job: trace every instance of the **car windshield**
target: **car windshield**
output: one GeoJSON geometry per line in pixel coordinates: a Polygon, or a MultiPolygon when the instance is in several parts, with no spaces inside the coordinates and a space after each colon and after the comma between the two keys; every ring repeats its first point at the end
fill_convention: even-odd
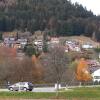
{"type": "Polygon", "coordinates": [[[33,85],[33,84],[29,82],[28,81],[28,85],[34,86],[33,85]]]}

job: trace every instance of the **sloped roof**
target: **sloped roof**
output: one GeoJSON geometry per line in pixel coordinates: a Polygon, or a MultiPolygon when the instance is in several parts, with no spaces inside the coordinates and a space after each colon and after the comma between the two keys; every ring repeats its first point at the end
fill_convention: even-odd
{"type": "Polygon", "coordinates": [[[94,76],[95,75],[99,75],[100,77],[100,67],[99,69],[93,72],[92,75],[94,76]]]}

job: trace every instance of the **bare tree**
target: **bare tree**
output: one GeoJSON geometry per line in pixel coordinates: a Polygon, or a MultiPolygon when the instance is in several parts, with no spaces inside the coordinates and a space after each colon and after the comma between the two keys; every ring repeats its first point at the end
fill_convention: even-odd
{"type": "Polygon", "coordinates": [[[42,73],[42,68],[39,63],[39,61],[37,61],[33,62],[31,58],[26,56],[21,60],[17,59],[15,55],[15,51],[13,52],[14,51],[9,48],[0,48],[0,84],[1,82],[3,83],[7,81],[9,81],[13,83],[14,82],[22,81],[26,81],[37,82],[41,80],[42,75],[43,71],[42,73]]]}
{"type": "Polygon", "coordinates": [[[0,79],[1,83],[9,80],[10,78],[11,73],[12,74],[11,68],[12,70],[13,64],[14,59],[15,61],[15,56],[13,56],[13,54],[12,49],[5,47],[0,47],[0,79]]]}
{"type": "Polygon", "coordinates": [[[65,80],[62,80],[66,71],[68,67],[69,60],[67,54],[65,53],[63,48],[59,47],[54,47],[56,48],[51,49],[49,53],[45,55],[45,56],[42,60],[42,62],[45,68],[44,67],[45,71],[45,78],[47,82],[57,82],[58,84],[62,82],[63,81],[65,80]]]}
{"type": "Polygon", "coordinates": [[[19,81],[28,81],[35,82],[39,81],[39,80],[41,76],[42,75],[39,75],[40,68],[37,69],[37,67],[34,62],[32,62],[31,58],[27,57],[24,57],[24,59],[20,61],[21,60],[15,60],[17,61],[13,62],[13,66],[12,71],[13,72],[11,76],[11,80],[12,82],[19,81]]]}

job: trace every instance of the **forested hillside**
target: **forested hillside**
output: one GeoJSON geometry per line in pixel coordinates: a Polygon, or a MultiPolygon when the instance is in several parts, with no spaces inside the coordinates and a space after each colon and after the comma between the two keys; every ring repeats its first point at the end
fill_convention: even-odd
{"type": "Polygon", "coordinates": [[[37,30],[43,30],[47,29],[49,30],[49,34],[54,35],[65,35],[63,36],[70,35],[78,35],[95,36],[97,40],[100,40],[100,32],[99,28],[100,22],[100,18],[99,16],[95,16],[91,11],[87,11],[87,9],[81,5],[77,4],[79,3],[72,4],[71,1],[65,0],[0,0],[0,31],[2,32],[7,31],[20,30],[25,31],[26,29],[32,33],[37,30]]]}

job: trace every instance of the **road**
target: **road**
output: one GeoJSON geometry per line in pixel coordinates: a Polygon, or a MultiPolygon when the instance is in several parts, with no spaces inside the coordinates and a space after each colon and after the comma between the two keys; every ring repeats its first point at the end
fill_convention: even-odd
{"type": "MultiPolygon", "coordinates": [[[[34,92],[55,92],[57,90],[53,87],[38,87],[36,88],[35,88],[31,91],[34,92]]],[[[0,89],[0,92],[6,92],[10,90],[7,89],[0,89]]]]}
{"type": "Polygon", "coordinates": [[[53,87],[37,87],[39,88],[34,88],[32,92],[55,92],[57,90],[53,87]]]}
{"type": "MultiPolygon", "coordinates": [[[[34,92],[56,92],[56,91],[55,87],[36,87],[31,91],[34,92]]],[[[67,88],[73,88],[71,89],[78,87],[100,87],[100,85],[93,85],[89,86],[70,86],[67,88]]],[[[10,90],[7,89],[0,89],[0,92],[6,92],[10,90]]],[[[64,86],[63,88],[65,88],[64,86]]]]}

